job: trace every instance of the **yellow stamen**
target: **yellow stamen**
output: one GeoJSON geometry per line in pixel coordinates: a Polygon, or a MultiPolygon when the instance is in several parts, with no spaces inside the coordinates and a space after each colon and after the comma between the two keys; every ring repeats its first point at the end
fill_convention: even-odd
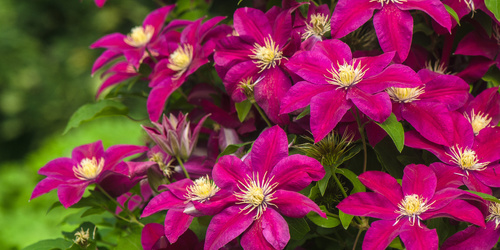
{"type": "Polygon", "coordinates": [[[184,197],[189,201],[193,201],[204,202],[208,200],[216,194],[220,189],[221,188],[217,187],[213,181],[209,179],[209,178],[208,174],[207,176],[198,178],[198,179],[194,181],[194,184],[188,187],[187,190],[187,195],[184,197]]]}
{"type": "Polygon", "coordinates": [[[331,30],[330,19],[328,15],[324,15],[324,14],[319,13],[317,14],[313,14],[311,15],[311,19],[309,23],[306,23],[306,28],[305,33],[302,34],[302,39],[306,39],[312,36],[322,37],[326,32],[327,32],[331,30]]]}
{"type": "Polygon", "coordinates": [[[485,219],[489,221],[494,219],[495,221],[495,230],[497,229],[500,224],[500,203],[494,202],[490,202],[489,209],[490,216],[489,214],[485,219]]]}
{"type": "Polygon", "coordinates": [[[169,57],[169,64],[166,66],[170,69],[174,71],[177,71],[176,75],[173,77],[177,78],[181,76],[188,68],[192,61],[193,57],[193,46],[189,44],[185,44],[183,45],[179,45],[179,46],[169,57]]]}
{"type": "Polygon", "coordinates": [[[438,60],[437,60],[433,63],[430,61],[426,61],[425,64],[425,68],[431,71],[441,74],[449,74],[451,73],[447,72],[447,68],[444,63],[442,63],[438,60]]]}
{"type": "Polygon", "coordinates": [[[467,113],[464,113],[465,118],[469,121],[473,128],[474,134],[478,135],[481,130],[489,126],[490,122],[491,122],[492,118],[488,118],[488,115],[481,112],[481,111],[476,114],[473,109],[470,117],[467,113]]]}
{"type": "Polygon", "coordinates": [[[93,180],[102,172],[104,165],[104,158],[101,158],[98,162],[94,156],[92,159],[86,158],[81,161],[80,164],[73,167],[73,171],[76,177],[79,179],[87,181],[88,180],[93,180]]]}
{"type": "Polygon", "coordinates": [[[394,3],[395,4],[400,4],[407,1],[408,0],[370,0],[370,2],[377,2],[381,3],[381,4],[383,8],[384,4],[394,3]]]}
{"type": "Polygon", "coordinates": [[[139,26],[132,29],[131,31],[124,40],[128,45],[135,47],[141,47],[147,44],[151,39],[154,33],[154,27],[150,25],[147,25],[146,28],[139,26]]]}
{"type": "Polygon", "coordinates": [[[424,86],[420,86],[422,87],[410,88],[403,88],[391,87],[386,90],[392,100],[393,100],[400,103],[407,103],[419,100],[418,97],[422,94],[424,93],[424,86]]]}
{"type": "Polygon", "coordinates": [[[275,183],[271,184],[273,177],[269,179],[266,179],[266,175],[265,173],[261,181],[259,178],[259,174],[257,172],[256,176],[254,173],[252,177],[246,176],[249,178],[245,180],[245,183],[239,182],[243,187],[238,187],[242,193],[235,193],[234,195],[241,201],[236,204],[248,204],[240,211],[247,210],[246,214],[251,212],[255,209],[257,209],[257,212],[253,219],[255,220],[259,219],[267,208],[268,205],[276,206],[270,202],[276,198],[273,198],[274,190],[279,183],[275,183]]]}
{"type": "Polygon", "coordinates": [[[258,60],[255,62],[260,69],[259,73],[266,69],[273,68],[277,65],[283,57],[282,55],[282,51],[279,50],[279,47],[272,39],[270,35],[269,37],[264,39],[264,46],[262,46],[257,43],[254,44],[254,49],[250,50],[253,54],[248,56],[252,59],[258,60]]]}
{"type": "Polygon", "coordinates": [[[332,65],[328,72],[332,75],[331,77],[325,76],[328,79],[327,82],[334,85],[338,85],[340,89],[341,88],[347,88],[352,86],[358,83],[362,80],[364,75],[366,71],[362,65],[361,67],[361,63],[358,63],[354,60],[352,60],[352,64],[348,64],[344,59],[344,64],[337,63],[338,70],[332,65]]]}
{"type": "Polygon", "coordinates": [[[463,170],[465,170],[468,175],[468,170],[475,170],[480,171],[484,170],[489,163],[490,162],[485,162],[479,163],[479,159],[477,157],[476,152],[468,148],[463,149],[463,148],[458,147],[458,145],[456,145],[450,148],[451,154],[446,154],[452,158],[450,161],[458,166],[463,170]]]}
{"type": "Polygon", "coordinates": [[[400,214],[396,220],[394,224],[397,224],[402,217],[408,216],[409,221],[411,226],[413,226],[416,220],[419,227],[420,227],[420,219],[421,221],[420,215],[426,211],[427,211],[433,203],[429,204],[425,204],[428,202],[423,198],[416,194],[406,195],[402,201],[398,205],[399,210],[395,211],[395,212],[400,214]]]}

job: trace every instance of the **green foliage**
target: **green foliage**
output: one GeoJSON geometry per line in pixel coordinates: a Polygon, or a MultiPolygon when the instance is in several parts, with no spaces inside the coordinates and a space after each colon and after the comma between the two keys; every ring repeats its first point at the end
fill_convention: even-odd
{"type": "Polygon", "coordinates": [[[38,242],[28,246],[22,250],[40,250],[61,249],[66,249],[70,247],[73,243],[62,238],[56,238],[58,239],[54,239],[42,240],[38,242]]]}
{"type": "Polygon", "coordinates": [[[325,206],[320,206],[320,208],[323,212],[327,213],[327,217],[326,219],[322,217],[315,212],[311,212],[307,214],[308,219],[309,219],[315,224],[321,227],[326,228],[332,228],[336,227],[340,224],[340,220],[337,218],[333,217],[330,215],[328,215],[328,211],[325,206]]]}
{"type": "Polygon", "coordinates": [[[291,239],[296,239],[296,240],[304,238],[305,235],[310,231],[310,227],[309,226],[304,218],[294,218],[284,217],[287,223],[288,223],[290,234],[291,239]]]}
{"type": "Polygon", "coordinates": [[[343,227],[347,230],[351,222],[354,217],[353,215],[346,214],[339,210],[339,218],[343,227]]]}
{"type": "Polygon", "coordinates": [[[447,11],[451,16],[452,17],[453,17],[458,24],[459,25],[460,25],[460,21],[457,13],[449,6],[445,4],[444,5],[447,11]]]}
{"type": "Polygon", "coordinates": [[[126,115],[128,112],[128,108],[120,102],[115,101],[113,100],[107,99],[92,103],[86,104],[79,108],[71,117],[63,133],[64,134],[68,132],[71,128],[75,128],[84,122],[87,122],[97,118],[105,116],[120,115],[126,115]]]}
{"type": "Polygon", "coordinates": [[[246,118],[252,106],[252,104],[249,100],[245,100],[239,103],[235,103],[235,106],[238,116],[240,122],[243,122],[246,118]]]}
{"type": "Polygon", "coordinates": [[[485,0],[484,2],[486,6],[494,15],[499,22],[500,20],[500,2],[497,0],[485,0]]]}
{"type": "Polygon", "coordinates": [[[403,151],[404,143],[404,131],[403,127],[401,123],[397,121],[397,119],[393,112],[383,123],[374,122],[378,125],[383,129],[384,129],[394,142],[395,145],[399,152],[403,151]]]}

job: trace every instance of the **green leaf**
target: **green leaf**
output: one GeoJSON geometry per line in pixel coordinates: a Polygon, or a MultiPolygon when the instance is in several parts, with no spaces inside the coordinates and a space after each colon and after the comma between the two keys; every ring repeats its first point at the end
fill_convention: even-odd
{"type": "Polygon", "coordinates": [[[312,200],[315,200],[319,195],[320,193],[317,182],[316,185],[312,187],[309,191],[309,193],[308,198],[312,200]]]}
{"type": "Polygon", "coordinates": [[[109,116],[116,115],[124,115],[128,114],[128,109],[125,105],[120,102],[108,99],[107,99],[92,103],[86,104],[80,107],[71,117],[63,133],[64,134],[68,132],[71,128],[75,128],[82,124],[82,123],[87,122],[99,117],[109,116]]]}
{"type": "Polygon", "coordinates": [[[488,83],[488,87],[493,87],[500,86],[500,70],[494,65],[490,67],[490,68],[487,72],[482,78],[482,79],[488,83]]]}
{"type": "Polygon", "coordinates": [[[55,208],[60,207],[63,205],[59,202],[61,201],[57,201],[53,203],[49,208],[46,213],[47,214],[52,210],[55,208]]]}
{"type": "Polygon", "coordinates": [[[168,180],[163,176],[161,175],[156,171],[152,168],[148,168],[147,172],[148,182],[152,190],[155,190],[153,191],[157,192],[159,186],[161,185],[168,184],[168,180]]]}
{"type": "Polygon", "coordinates": [[[375,146],[374,149],[376,153],[377,158],[380,163],[388,173],[392,176],[396,178],[402,178],[403,174],[403,170],[404,166],[399,162],[395,156],[399,154],[394,144],[390,139],[386,137],[375,146]]]}
{"type": "Polygon", "coordinates": [[[445,4],[444,5],[445,7],[448,12],[455,20],[458,24],[459,25],[460,25],[460,21],[458,16],[456,12],[449,6],[445,4]]]}
{"type": "Polygon", "coordinates": [[[239,144],[231,144],[226,147],[222,153],[220,153],[217,159],[221,157],[222,156],[231,154],[235,153],[238,149],[252,143],[252,141],[248,142],[247,142],[239,144]]]}
{"type": "Polygon", "coordinates": [[[252,104],[249,100],[245,100],[239,103],[235,103],[235,106],[238,116],[240,122],[243,122],[246,118],[250,110],[251,110],[252,104]]]}
{"type": "Polygon", "coordinates": [[[498,22],[499,21],[500,23],[500,1],[496,0],[486,0],[484,1],[486,6],[494,15],[498,22]]]}
{"type": "Polygon", "coordinates": [[[366,190],[365,186],[361,183],[356,174],[351,171],[347,169],[337,169],[335,173],[340,174],[347,178],[353,185],[353,190],[349,193],[352,194],[359,192],[366,192],[366,190]]]}
{"type": "Polygon", "coordinates": [[[105,212],[106,211],[102,208],[98,207],[92,207],[88,209],[81,215],[82,218],[87,216],[97,214],[101,214],[105,212]]]}
{"type": "Polygon", "coordinates": [[[290,235],[291,239],[301,239],[310,231],[310,227],[309,226],[304,218],[294,218],[284,217],[287,222],[289,227],[290,235]]]}
{"type": "MultiPolygon", "coordinates": [[[[340,224],[340,220],[337,218],[329,216],[327,216],[327,219],[324,218],[319,215],[315,212],[311,212],[307,214],[307,216],[312,222],[321,227],[326,228],[333,228],[339,225],[340,224]]],[[[323,212],[328,212],[325,206],[321,205],[320,208],[323,212]]]]}
{"type": "Polygon", "coordinates": [[[66,240],[62,238],[56,238],[58,239],[53,239],[43,240],[28,246],[23,249],[24,250],[39,250],[58,249],[65,249],[69,247],[74,243],[66,240]]]}
{"type": "Polygon", "coordinates": [[[141,231],[142,230],[139,229],[135,230],[131,233],[120,238],[115,248],[113,249],[120,250],[139,250],[143,249],[141,243],[141,231]]]}
{"type": "Polygon", "coordinates": [[[394,248],[398,249],[403,250],[404,248],[401,241],[399,237],[396,237],[389,245],[388,247],[390,248],[394,248]]]}
{"type": "Polygon", "coordinates": [[[298,120],[310,114],[310,106],[307,106],[296,118],[296,120],[298,120]]]}
{"type": "Polygon", "coordinates": [[[483,193],[470,190],[466,190],[469,192],[477,195],[485,200],[489,200],[488,201],[500,203],[500,200],[497,198],[491,195],[483,193]]]}
{"type": "Polygon", "coordinates": [[[329,167],[325,167],[325,176],[317,183],[319,190],[321,194],[321,196],[324,196],[328,183],[332,175],[331,168],[329,167]]]}
{"type": "Polygon", "coordinates": [[[382,123],[375,122],[381,127],[381,128],[385,130],[392,139],[396,146],[396,147],[400,153],[403,149],[404,145],[404,131],[403,127],[401,123],[397,121],[397,117],[392,112],[388,119],[382,123]]]}
{"type": "Polygon", "coordinates": [[[339,210],[339,218],[345,230],[346,228],[346,231],[354,217],[353,215],[346,214],[339,210]]]}

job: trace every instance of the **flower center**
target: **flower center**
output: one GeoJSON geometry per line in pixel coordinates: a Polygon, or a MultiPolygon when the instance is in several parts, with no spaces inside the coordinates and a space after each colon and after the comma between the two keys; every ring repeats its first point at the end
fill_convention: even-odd
{"type": "Polygon", "coordinates": [[[139,26],[132,29],[131,31],[124,40],[128,45],[135,47],[141,47],[147,44],[151,39],[154,33],[154,27],[150,25],[147,25],[146,28],[139,26]]]}
{"type": "Polygon", "coordinates": [[[352,60],[352,64],[348,64],[345,60],[341,66],[339,62],[337,63],[338,71],[332,64],[332,68],[327,71],[332,75],[331,77],[325,76],[328,79],[327,82],[334,85],[338,85],[340,89],[341,88],[347,88],[356,84],[361,81],[366,71],[361,65],[361,63],[357,63],[357,66],[355,60],[352,60]]]}
{"type": "Polygon", "coordinates": [[[479,159],[477,157],[476,152],[470,149],[466,148],[465,149],[461,148],[456,145],[450,148],[451,154],[445,153],[448,155],[452,158],[450,161],[455,164],[459,166],[461,169],[466,171],[471,170],[475,170],[480,171],[484,170],[489,163],[490,162],[487,162],[479,163],[479,159]]]}
{"type": "Polygon", "coordinates": [[[245,180],[245,183],[239,182],[243,187],[238,186],[241,192],[233,194],[241,201],[236,204],[248,204],[240,211],[248,210],[246,214],[251,212],[257,208],[257,212],[253,219],[255,220],[259,219],[267,208],[268,205],[276,206],[270,202],[276,198],[273,198],[274,190],[279,183],[275,183],[271,184],[273,178],[267,179],[265,173],[261,181],[259,178],[259,174],[257,172],[256,176],[254,173],[252,177],[246,176],[249,178],[245,180]]]}
{"type": "Polygon", "coordinates": [[[407,1],[408,0],[370,0],[370,2],[377,2],[381,3],[381,4],[383,8],[384,4],[394,3],[395,4],[400,4],[407,1]]]}
{"type": "Polygon", "coordinates": [[[465,3],[469,10],[474,14],[475,10],[475,5],[473,1],[474,0],[464,0],[465,3]]]}
{"type": "Polygon", "coordinates": [[[189,44],[183,44],[185,45],[180,45],[169,57],[169,64],[166,66],[170,69],[177,72],[175,76],[177,78],[185,72],[192,61],[193,57],[193,46],[189,44]]]}
{"type": "Polygon", "coordinates": [[[323,35],[327,32],[331,30],[330,20],[328,16],[320,13],[316,14],[312,14],[310,22],[306,24],[306,30],[305,32],[302,36],[303,39],[306,39],[312,36],[317,36],[321,37],[323,35]]]}
{"type": "Polygon", "coordinates": [[[264,39],[265,46],[262,46],[256,43],[254,44],[254,48],[250,51],[254,54],[249,56],[252,59],[258,60],[255,62],[260,69],[259,73],[266,69],[273,67],[274,68],[279,61],[283,58],[282,53],[279,49],[279,47],[272,39],[270,35],[269,37],[264,39]]]}
{"type": "Polygon", "coordinates": [[[395,224],[403,217],[408,215],[410,223],[413,227],[416,219],[419,226],[420,226],[420,219],[421,221],[420,215],[426,211],[431,208],[432,203],[430,204],[425,204],[428,202],[415,193],[411,195],[406,195],[403,199],[398,206],[399,210],[394,212],[401,214],[396,220],[395,224]]]}
{"type": "Polygon", "coordinates": [[[83,229],[83,227],[79,228],[82,230],[78,231],[74,234],[75,238],[73,241],[77,244],[81,246],[87,247],[88,245],[88,241],[90,237],[89,229],[88,228],[85,232],[83,229]]]}
{"type": "Polygon", "coordinates": [[[403,103],[407,103],[419,100],[418,97],[422,94],[424,93],[424,88],[422,85],[421,87],[411,88],[403,88],[391,87],[386,90],[392,100],[396,102],[403,103]]]}
{"type": "Polygon", "coordinates": [[[490,202],[489,209],[490,216],[489,214],[485,219],[489,221],[493,219],[495,220],[495,229],[497,229],[500,224],[500,203],[494,202],[490,202]]]}
{"type": "Polygon", "coordinates": [[[425,68],[431,71],[441,74],[449,74],[449,72],[447,72],[447,68],[444,63],[442,63],[438,60],[433,63],[430,61],[426,61],[425,64],[425,68]]]}
{"type": "Polygon", "coordinates": [[[209,179],[208,175],[204,177],[201,177],[195,180],[193,185],[192,185],[187,188],[187,195],[184,197],[187,198],[189,202],[190,201],[195,201],[204,202],[208,200],[216,194],[220,189],[221,188],[217,187],[213,181],[209,179]]]}
{"type": "Polygon", "coordinates": [[[86,158],[81,161],[80,164],[73,167],[73,171],[75,175],[78,179],[86,181],[90,180],[94,180],[102,171],[104,166],[104,158],[101,158],[98,162],[94,156],[92,159],[86,158]]]}
{"type": "Polygon", "coordinates": [[[481,112],[481,111],[476,114],[473,109],[470,117],[467,113],[464,113],[465,118],[469,121],[473,128],[474,134],[477,136],[481,130],[487,127],[490,123],[492,119],[493,118],[488,118],[488,115],[481,112]]]}

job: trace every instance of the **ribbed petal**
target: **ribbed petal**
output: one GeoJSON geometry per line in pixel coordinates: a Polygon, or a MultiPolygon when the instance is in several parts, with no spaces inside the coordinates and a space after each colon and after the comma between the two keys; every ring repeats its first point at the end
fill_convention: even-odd
{"type": "MultiPolygon", "coordinates": [[[[241,246],[244,249],[255,249],[272,250],[277,249],[267,241],[263,234],[262,221],[262,219],[260,219],[255,221],[254,222],[243,235],[240,242],[241,246]]],[[[287,233],[288,231],[288,227],[286,231],[287,233]]],[[[273,242],[276,243],[278,242],[273,242]]]]}
{"type": "Polygon", "coordinates": [[[421,101],[426,101],[439,102],[445,104],[450,111],[455,110],[459,108],[464,105],[467,100],[469,96],[469,85],[459,77],[451,75],[440,75],[425,84],[424,93],[420,97],[421,101]]]}
{"type": "Polygon", "coordinates": [[[240,36],[250,36],[261,45],[264,45],[264,38],[267,38],[272,33],[272,29],[269,23],[268,19],[262,11],[257,9],[245,7],[236,10],[234,14],[234,27],[240,36]]]}
{"type": "Polygon", "coordinates": [[[361,90],[356,87],[353,87],[348,90],[347,95],[347,99],[350,99],[357,108],[366,115],[372,119],[378,122],[382,123],[390,116],[392,108],[391,102],[388,94],[384,92],[371,95],[361,90]]]}
{"type": "Polygon", "coordinates": [[[429,141],[423,137],[416,131],[410,131],[405,133],[405,145],[414,148],[420,149],[424,149],[432,153],[436,156],[442,161],[445,162],[449,162],[451,158],[447,155],[445,149],[444,151],[444,146],[433,143],[429,141]]]}
{"type": "Polygon", "coordinates": [[[276,210],[282,214],[289,217],[298,218],[304,217],[306,215],[310,212],[314,212],[318,213],[321,217],[327,218],[325,213],[321,211],[317,204],[307,197],[299,193],[291,191],[281,190],[277,190],[273,195],[274,200],[271,201],[272,204],[276,205],[276,210]]]}
{"type": "Polygon", "coordinates": [[[66,208],[68,208],[73,205],[77,203],[82,197],[84,193],[86,188],[89,184],[89,182],[81,182],[83,183],[67,184],[62,184],[58,186],[58,197],[62,205],[66,208]]]}
{"type": "Polygon", "coordinates": [[[91,75],[92,73],[92,75],[98,70],[108,63],[120,56],[122,55],[122,52],[118,50],[106,50],[97,58],[92,67],[91,75]]]}
{"type": "Polygon", "coordinates": [[[367,79],[382,72],[392,61],[395,55],[395,54],[394,50],[393,52],[389,52],[385,53],[375,56],[364,57],[354,58],[353,60],[357,61],[362,66],[364,70],[366,70],[364,77],[364,79],[367,79]]]}
{"type": "Polygon", "coordinates": [[[328,72],[336,62],[330,61],[327,56],[323,54],[316,51],[307,51],[303,52],[299,52],[292,57],[291,57],[286,66],[289,70],[298,75],[307,81],[317,84],[328,84],[327,80],[325,76],[331,76],[331,73],[328,72]]]}
{"type": "MultiPolygon", "coordinates": [[[[451,188],[447,188],[437,191],[434,195],[434,197],[427,202],[430,204],[432,203],[431,208],[432,211],[437,211],[446,206],[450,204],[451,201],[458,199],[464,199],[481,201],[480,197],[471,193],[454,187],[449,187],[451,188]]],[[[421,215],[423,220],[427,220],[431,213],[425,213],[421,215]]]]}
{"type": "Polygon", "coordinates": [[[404,196],[415,194],[420,196],[426,200],[430,200],[433,196],[436,189],[437,179],[435,173],[431,169],[426,166],[421,164],[416,165],[412,164],[405,167],[404,171],[404,175],[402,181],[402,187],[404,196]]]}
{"type": "Polygon", "coordinates": [[[152,199],[145,208],[141,216],[142,217],[146,217],[151,215],[159,211],[166,210],[174,208],[180,208],[185,206],[185,201],[184,199],[180,199],[175,196],[170,192],[168,191],[164,191],[152,199]]]}
{"type": "Polygon", "coordinates": [[[380,8],[380,3],[375,1],[363,0],[340,0],[337,4],[331,18],[331,34],[332,38],[341,38],[360,27],[365,23],[372,17],[374,10],[380,8]]]}
{"type": "Polygon", "coordinates": [[[254,221],[253,217],[254,213],[241,212],[245,205],[238,205],[236,206],[232,206],[227,208],[223,211],[213,217],[208,227],[204,247],[205,250],[216,250],[227,244],[245,231],[254,221]]]}
{"type": "Polygon", "coordinates": [[[163,190],[164,189],[169,190],[170,193],[180,200],[186,200],[187,188],[195,183],[191,180],[186,178],[187,179],[183,179],[179,180],[167,185],[160,185],[159,190],[163,190]]]}
{"type": "Polygon", "coordinates": [[[271,172],[269,176],[274,176],[273,182],[279,183],[276,189],[283,189],[293,191],[299,191],[303,189],[309,185],[313,181],[317,181],[322,179],[326,172],[320,162],[313,158],[298,154],[295,155],[292,155],[281,160],[276,165],[271,172]]]}
{"type": "Polygon", "coordinates": [[[413,32],[413,18],[409,12],[398,9],[395,4],[386,4],[379,12],[374,15],[373,22],[376,33],[381,47],[384,52],[396,51],[396,56],[395,58],[396,62],[403,62],[407,58],[411,44],[413,32]]]}
{"type": "Polygon", "coordinates": [[[279,115],[280,107],[281,102],[284,97],[291,86],[291,82],[290,79],[281,68],[277,67],[263,71],[262,75],[263,79],[254,87],[254,92],[255,100],[257,103],[264,111],[271,121],[277,124],[284,125],[289,124],[289,119],[288,115],[279,115]]]}
{"type": "Polygon", "coordinates": [[[124,38],[125,40],[126,36],[120,33],[114,33],[105,36],[99,39],[91,45],[90,44],[90,48],[94,49],[95,48],[104,48],[122,50],[127,50],[135,48],[131,46],[126,43],[125,44],[124,38]]]}
{"type": "Polygon", "coordinates": [[[369,78],[363,80],[356,85],[359,88],[368,93],[374,93],[382,91],[389,87],[410,88],[418,87],[422,84],[416,72],[409,67],[404,65],[397,64],[393,64],[388,67],[383,71],[379,74],[369,78]]]}
{"type": "Polygon", "coordinates": [[[440,190],[448,187],[457,188],[463,184],[462,178],[463,178],[460,174],[464,173],[461,169],[455,166],[451,166],[440,162],[436,162],[429,165],[430,168],[435,172],[437,179],[437,183],[436,190],[440,190]]]}
{"type": "Polygon", "coordinates": [[[450,237],[442,244],[441,249],[444,250],[452,250],[475,249],[493,249],[500,237],[500,230],[495,230],[495,221],[490,221],[486,224],[486,228],[483,228],[471,225],[464,230],[454,234],[450,237]]]}
{"type": "MultiPolygon", "coordinates": [[[[488,194],[492,195],[492,191],[491,188],[487,186],[478,179],[474,174],[470,173],[469,174],[467,177],[463,177],[463,181],[467,188],[474,191],[488,194]]],[[[463,174],[465,174],[465,171],[463,171],[463,174]]]]}
{"type": "Polygon", "coordinates": [[[287,139],[286,134],[279,126],[274,126],[261,133],[254,143],[250,155],[251,155],[253,172],[259,172],[261,177],[266,173],[271,172],[278,162],[288,156],[288,143],[287,139]]]}
{"type": "Polygon", "coordinates": [[[175,90],[181,86],[183,82],[179,81],[167,81],[162,84],[154,87],[149,94],[147,102],[147,108],[150,120],[156,122],[160,117],[164,109],[165,103],[168,98],[175,90]]]}
{"type": "Polygon", "coordinates": [[[408,223],[405,223],[401,228],[400,237],[406,247],[410,250],[425,250],[438,249],[439,242],[437,233],[436,229],[429,229],[424,226],[421,227],[416,224],[412,226],[408,223]]]}
{"type": "Polygon", "coordinates": [[[38,174],[48,176],[59,179],[64,180],[72,180],[76,179],[75,173],[74,173],[73,169],[76,165],[81,163],[69,158],[64,157],[62,158],[58,158],[51,161],[46,164],[46,165],[39,169],[38,174]]]}
{"type": "Polygon", "coordinates": [[[300,81],[291,87],[284,98],[283,98],[282,102],[280,106],[280,113],[282,114],[289,113],[298,109],[303,108],[310,104],[312,98],[317,95],[327,91],[334,90],[336,87],[332,85],[314,84],[310,83],[306,81],[300,81]]]}
{"type": "Polygon", "coordinates": [[[118,84],[136,76],[137,75],[131,74],[114,74],[106,79],[101,85],[98,90],[96,94],[96,100],[104,90],[114,85],[118,84]]]}
{"type": "Polygon", "coordinates": [[[217,163],[214,167],[212,174],[215,183],[222,189],[226,189],[229,191],[235,191],[231,189],[235,189],[239,184],[239,181],[243,181],[244,179],[249,178],[246,176],[252,177],[252,171],[251,167],[243,163],[240,159],[235,156],[229,155],[221,157],[217,163]]]}
{"type": "Polygon", "coordinates": [[[331,132],[342,118],[347,111],[352,107],[352,102],[346,100],[346,92],[343,90],[333,90],[316,95],[311,100],[311,127],[312,133],[316,142],[318,142],[331,132]]]}
{"type": "Polygon", "coordinates": [[[358,176],[359,180],[368,188],[377,193],[384,196],[396,207],[403,199],[403,194],[401,185],[397,182],[395,178],[386,173],[378,171],[368,171],[358,176]]]}
{"type": "Polygon", "coordinates": [[[251,51],[254,47],[254,40],[247,36],[243,37],[239,36],[230,36],[218,41],[215,54],[214,55],[214,60],[216,64],[224,67],[228,67],[238,62],[250,60],[249,55],[253,53],[251,51]]]}
{"type": "Polygon", "coordinates": [[[395,212],[399,209],[389,200],[385,197],[381,195],[376,193],[361,192],[352,194],[340,202],[337,206],[338,209],[347,214],[358,216],[364,216],[382,219],[387,220],[394,220],[400,215],[395,212]]]}
{"type": "Polygon", "coordinates": [[[30,198],[30,200],[31,200],[39,196],[49,192],[54,189],[58,187],[60,185],[66,183],[66,181],[62,180],[54,179],[49,177],[42,180],[36,185],[34,189],[30,198]]]}
{"type": "Polygon", "coordinates": [[[483,129],[482,129],[480,133],[476,136],[474,144],[474,148],[481,162],[497,162],[500,158],[500,128],[496,127],[488,127],[483,129]]]}
{"type": "Polygon", "coordinates": [[[144,19],[143,23],[143,27],[147,27],[145,26],[150,25],[154,28],[154,33],[153,37],[156,37],[159,33],[165,22],[165,20],[168,15],[175,6],[176,5],[168,5],[170,6],[165,6],[160,8],[153,11],[144,19]]]}
{"type": "Polygon", "coordinates": [[[125,158],[136,154],[141,153],[148,151],[149,148],[144,146],[128,145],[115,145],[108,148],[105,153],[105,158],[106,162],[105,163],[109,168],[116,165],[117,163],[125,158]]]}
{"type": "Polygon", "coordinates": [[[491,60],[493,60],[498,53],[499,45],[495,43],[495,41],[480,33],[477,31],[472,31],[463,38],[459,43],[455,52],[457,54],[475,56],[483,56],[491,60]]]}
{"type": "Polygon", "coordinates": [[[92,143],[79,146],[73,149],[72,154],[72,159],[77,162],[79,163],[84,159],[91,159],[94,157],[98,160],[105,157],[102,141],[99,140],[99,141],[92,143]]]}
{"type": "Polygon", "coordinates": [[[352,60],[352,55],[350,47],[345,43],[339,40],[335,39],[331,39],[316,43],[312,50],[312,54],[317,52],[327,56],[330,61],[335,65],[339,64],[343,64],[344,62],[348,62],[352,60]]]}
{"type": "Polygon", "coordinates": [[[438,23],[445,28],[450,32],[451,26],[451,21],[450,16],[444,6],[442,2],[438,0],[428,0],[424,1],[418,0],[409,0],[402,4],[398,5],[399,8],[403,10],[420,10],[426,13],[434,19],[438,23]]]}
{"type": "Polygon", "coordinates": [[[175,243],[182,234],[187,230],[191,223],[194,217],[186,214],[179,210],[174,209],[168,211],[165,218],[165,235],[170,243],[175,243]]]}
{"type": "Polygon", "coordinates": [[[485,228],[484,217],[480,211],[474,206],[465,201],[456,199],[451,201],[448,205],[436,211],[429,211],[425,213],[425,217],[421,216],[422,218],[428,219],[440,217],[447,217],[455,219],[455,220],[468,222],[485,228]]]}
{"type": "Polygon", "coordinates": [[[253,61],[244,61],[237,64],[230,68],[226,74],[223,82],[227,92],[235,102],[240,102],[246,99],[246,97],[242,90],[240,86],[241,82],[251,78],[254,83],[258,80],[259,73],[258,75],[259,69],[253,61]]]}
{"type": "Polygon", "coordinates": [[[487,186],[492,187],[500,187],[500,175],[499,173],[500,169],[500,165],[496,164],[495,166],[490,165],[485,169],[481,171],[474,171],[474,176],[481,182],[487,186]]]}
{"type": "Polygon", "coordinates": [[[471,101],[465,110],[469,113],[469,116],[473,109],[475,113],[482,112],[488,115],[489,118],[493,118],[490,124],[498,124],[500,117],[500,95],[498,92],[499,87],[493,87],[484,90],[471,101]]]}
{"type": "Polygon", "coordinates": [[[270,208],[265,212],[261,218],[262,233],[267,241],[272,244],[275,249],[284,249],[290,239],[290,233],[289,235],[288,225],[284,218],[277,212],[272,208],[270,208]]]}
{"type": "Polygon", "coordinates": [[[154,245],[159,241],[161,237],[164,237],[164,229],[163,225],[156,223],[150,223],[145,225],[142,231],[141,236],[141,244],[144,250],[149,250],[153,249],[154,245]]]}
{"type": "Polygon", "coordinates": [[[394,226],[394,221],[390,220],[389,221],[385,220],[378,220],[380,221],[375,221],[371,223],[370,227],[367,231],[363,241],[363,249],[382,250],[386,249],[389,245],[400,233],[400,228],[405,223],[396,223],[394,226]]]}

